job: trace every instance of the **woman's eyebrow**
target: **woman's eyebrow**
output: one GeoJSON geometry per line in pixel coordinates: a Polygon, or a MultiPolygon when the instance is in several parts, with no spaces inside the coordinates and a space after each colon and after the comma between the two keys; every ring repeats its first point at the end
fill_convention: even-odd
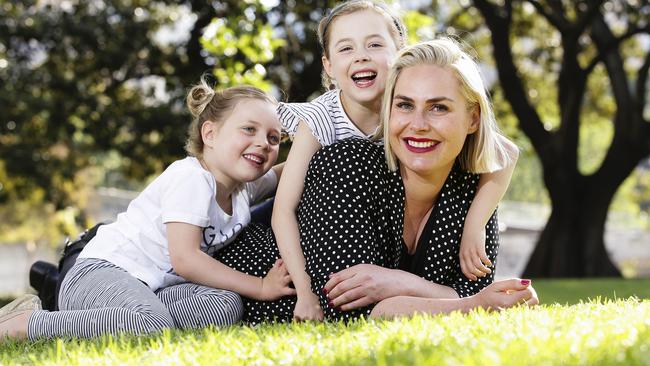
{"type": "MultiPolygon", "coordinates": [[[[427,104],[436,103],[444,101],[448,101],[453,102],[455,101],[449,97],[442,96],[438,97],[430,98],[425,101],[427,104]]],[[[406,96],[400,95],[395,95],[393,99],[399,99],[405,101],[414,102],[414,99],[406,96]]]]}

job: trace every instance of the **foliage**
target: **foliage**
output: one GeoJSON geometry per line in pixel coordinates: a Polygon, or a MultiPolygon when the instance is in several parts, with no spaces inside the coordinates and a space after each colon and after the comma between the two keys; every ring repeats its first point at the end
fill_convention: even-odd
{"type": "Polygon", "coordinates": [[[123,365],[172,364],[202,364],[371,365],[457,365],[461,364],[538,365],[560,364],[565,365],[645,365],[650,358],[650,302],[630,299],[611,302],[594,301],[571,306],[548,305],[535,308],[516,308],[497,313],[475,311],[465,315],[457,312],[441,316],[419,316],[391,321],[357,321],[347,325],[340,323],[301,323],[259,326],[254,328],[242,326],[194,331],[167,331],[160,335],[145,337],[105,337],[94,340],[59,340],[31,343],[9,343],[1,346],[0,364],[118,364],[123,365]]]}

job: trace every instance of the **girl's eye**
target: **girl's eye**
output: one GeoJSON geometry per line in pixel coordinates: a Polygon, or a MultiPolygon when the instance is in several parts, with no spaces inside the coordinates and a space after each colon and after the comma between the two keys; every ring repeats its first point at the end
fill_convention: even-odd
{"type": "Polygon", "coordinates": [[[339,50],[339,52],[344,52],[352,50],[352,47],[348,46],[343,46],[345,47],[341,47],[339,50]]]}
{"type": "Polygon", "coordinates": [[[271,135],[268,137],[268,141],[270,145],[277,145],[280,143],[281,139],[281,137],[277,135],[271,135]]]}
{"type": "Polygon", "coordinates": [[[243,129],[242,130],[248,133],[253,133],[255,132],[255,128],[254,127],[246,126],[241,128],[243,129]]]}
{"type": "Polygon", "coordinates": [[[383,47],[383,44],[375,42],[368,45],[370,46],[368,47],[373,48],[379,48],[383,47]]]}

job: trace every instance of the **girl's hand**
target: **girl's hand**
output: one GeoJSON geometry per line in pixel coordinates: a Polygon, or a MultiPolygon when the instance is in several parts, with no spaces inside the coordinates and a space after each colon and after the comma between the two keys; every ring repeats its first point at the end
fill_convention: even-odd
{"type": "Polygon", "coordinates": [[[296,290],[290,287],[291,279],[282,259],[277,259],[273,266],[262,280],[262,284],[260,294],[257,300],[270,301],[275,300],[285,296],[294,295],[296,294],[296,290]]]}
{"type": "Polygon", "coordinates": [[[376,303],[384,299],[398,294],[400,285],[398,279],[396,278],[397,272],[379,266],[368,264],[359,264],[348,268],[330,276],[330,280],[325,285],[324,290],[329,300],[329,305],[334,308],[338,308],[343,311],[347,311],[376,303]]]}
{"type": "Polygon", "coordinates": [[[462,272],[467,278],[473,281],[477,281],[479,277],[484,277],[491,272],[491,269],[492,263],[487,256],[485,249],[485,231],[484,227],[479,230],[470,230],[466,227],[467,230],[464,230],[461,241],[459,257],[462,272]]]}
{"type": "Polygon", "coordinates": [[[319,299],[315,294],[311,292],[303,294],[297,297],[297,301],[294,310],[293,315],[293,319],[298,321],[313,320],[321,321],[325,318],[322,310],[320,306],[319,299]]]}

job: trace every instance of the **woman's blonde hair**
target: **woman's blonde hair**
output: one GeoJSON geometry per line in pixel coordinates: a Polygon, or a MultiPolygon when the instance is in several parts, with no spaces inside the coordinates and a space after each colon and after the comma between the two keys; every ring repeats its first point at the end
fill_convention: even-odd
{"type": "MultiPolygon", "coordinates": [[[[342,2],[332,9],[328,15],[321,19],[318,28],[318,40],[324,56],[329,59],[330,56],[328,48],[329,44],[331,27],[332,23],[339,17],[365,10],[372,10],[385,17],[387,20],[390,32],[397,49],[401,49],[406,45],[407,37],[407,31],[400,17],[395,14],[386,4],[380,1],[364,0],[353,0],[342,2]]],[[[327,89],[332,89],[334,86],[330,76],[323,70],[321,75],[323,86],[327,89]]]]}
{"type": "Polygon", "coordinates": [[[497,125],[488,92],[485,87],[476,61],[465,52],[457,41],[445,37],[407,47],[399,52],[396,59],[389,72],[385,92],[383,98],[380,118],[383,128],[378,131],[374,139],[384,139],[385,154],[389,168],[394,172],[397,168],[397,159],[392,151],[389,136],[389,124],[395,85],[402,71],[407,68],[423,64],[434,65],[452,70],[460,84],[461,93],[467,102],[470,111],[477,107],[480,115],[479,125],[477,131],[467,136],[466,140],[457,160],[463,170],[475,173],[490,172],[501,169],[512,162],[514,158],[509,152],[507,139],[500,131],[497,125]]]}
{"type": "Polygon", "coordinates": [[[193,118],[192,122],[188,128],[188,137],[185,145],[185,149],[188,154],[199,158],[203,155],[204,144],[201,133],[201,129],[204,122],[209,121],[220,123],[227,119],[237,103],[243,99],[255,99],[269,102],[277,105],[277,101],[271,96],[256,87],[245,85],[227,88],[222,90],[216,90],[208,84],[205,76],[203,76],[198,84],[191,88],[186,98],[186,104],[193,118]]]}

